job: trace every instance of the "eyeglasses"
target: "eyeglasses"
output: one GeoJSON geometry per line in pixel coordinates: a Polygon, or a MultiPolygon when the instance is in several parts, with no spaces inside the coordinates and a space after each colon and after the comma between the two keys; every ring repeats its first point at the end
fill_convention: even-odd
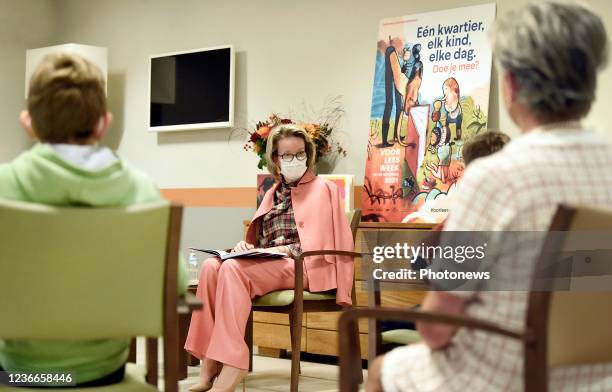
{"type": "Polygon", "coordinates": [[[307,154],[305,151],[301,151],[296,154],[288,153],[283,154],[278,156],[284,161],[287,162],[291,162],[295,157],[298,161],[302,161],[307,158],[307,154]]]}

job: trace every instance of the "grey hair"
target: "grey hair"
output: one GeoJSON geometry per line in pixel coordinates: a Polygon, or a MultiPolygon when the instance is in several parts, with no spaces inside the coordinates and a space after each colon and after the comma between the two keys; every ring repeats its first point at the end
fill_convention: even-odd
{"type": "Polygon", "coordinates": [[[608,53],[607,35],[602,20],[593,12],[581,5],[548,1],[532,2],[525,7],[507,13],[497,20],[492,29],[493,48],[498,64],[513,76],[516,81],[519,99],[529,105],[534,115],[543,120],[567,120],[583,118],[588,112],[594,100],[597,80],[597,72],[606,66],[608,53]]]}

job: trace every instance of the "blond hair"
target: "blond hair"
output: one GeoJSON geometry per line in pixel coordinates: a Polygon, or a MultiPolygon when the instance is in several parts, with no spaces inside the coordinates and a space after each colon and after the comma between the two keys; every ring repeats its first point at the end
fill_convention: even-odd
{"type": "Polygon", "coordinates": [[[297,137],[303,139],[305,143],[305,150],[307,154],[307,169],[312,170],[314,166],[316,154],[316,147],[310,136],[308,134],[304,129],[294,124],[283,124],[276,126],[271,130],[267,140],[266,153],[266,165],[270,173],[278,180],[280,180],[280,167],[276,163],[274,158],[277,158],[278,146],[279,139],[280,140],[287,137],[297,137]]]}
{"type": "Polygon", "coordinates": [[[30,80],[27,108],[32,120],[32,126],[37,136],[42,142],[57,143],[65,143],[72,140],[84,141],[90,138],[99,119],[106,113],[107,107],[104,83],[104,78],[100,70],[91,62],[75,54],[61,53],[55,53],[46,56],[35,70],[30,80]]]}

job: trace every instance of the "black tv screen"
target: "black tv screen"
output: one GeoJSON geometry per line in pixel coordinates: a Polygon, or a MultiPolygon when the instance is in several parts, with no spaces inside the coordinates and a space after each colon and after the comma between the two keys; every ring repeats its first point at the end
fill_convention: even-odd
{"type": "Polygon", "coordinates": [[[149,130],[156,131],[165,131],[229,127],[233,126],[233,77],[234,61],[233,50],[231,46],[221,47],[161,55],[150,56],[149,130]]]}

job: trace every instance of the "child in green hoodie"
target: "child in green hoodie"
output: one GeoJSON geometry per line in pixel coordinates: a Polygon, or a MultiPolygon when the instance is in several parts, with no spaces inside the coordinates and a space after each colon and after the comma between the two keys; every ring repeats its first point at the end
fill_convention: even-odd
{"type": "MultiPolygon", "coordinates": [[[[112,116],[107,110],[104,80],[100,71],[94,64],[74,54],[59,53],[47,56],[38,67],[31,78],[26,110],[21,113],[20,120],[25,130],[38,143],[9,163],[0,165],[0,198],[60,206],[119,207],[160,200],[161,195],[149,176],[128,164],[107,147],[98,147],[98,142],[103,138],[112,120],[112,116]]],[[[64,342],[50,341],[0,341],[0,368],[13,371],[74,371],[77,384],[81,386],[108,385],[122,380],[129,347],[129,339],[103,339],[105,340],[64,342]]],[[[182,293],[186,288],[185,270],[179,267],[179,289],[182,293]]]]}

